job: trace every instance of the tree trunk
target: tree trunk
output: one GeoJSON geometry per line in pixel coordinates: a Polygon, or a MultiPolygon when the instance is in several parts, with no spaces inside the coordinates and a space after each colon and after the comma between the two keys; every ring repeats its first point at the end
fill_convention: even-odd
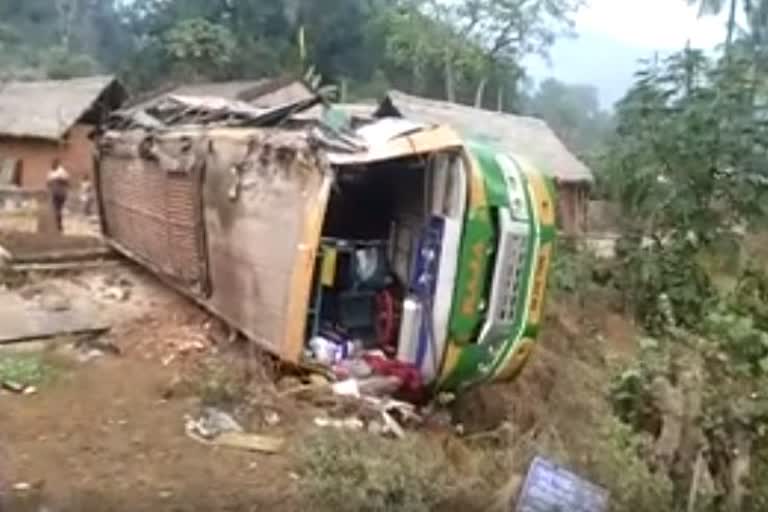
{"type": "Polygon", "coordinates": [[[734,436],[734,457],[731,463],[730,472],[729,492],[727,502],[731,510],[737,511],[742,509],[746,497],[748,493],[747,482],[750,476],[751,470],[751,459],[752,441],[750,435],[743,429],[739,429],[734,436]]]}
{"type": "Polygon", "coordinates": [[[729,15],[728,19],[727,32],[726,42],[725,49],[727,55],[730,55],[731,46],[732,46],[734,32],[735,32],[737,0],[730,0],[729,15]]]}
{"type": "Polygon", "coordinates": [[[485,76],[479,83],[477,87],[474,106],[477,108],[482,108],[484,100],[485,91],[489,77],[485,76]]]}
{"type": "Polygon", "coordinates": [[[61,45],[64,49],[69,50],[71,45],[71,36],[73,29],[74,22],[78,15],[78,0],[57,0],[56,5],[59,17],[59,21],[61,26],[61,45]]]}
{"type": "Polygon", "coordinates": [[[445,89],[446,97],[447,101],[451,103],[455,103],[455,82],[454,75],[453,64],[451,60],[451,56],[447,54],[445,57],[445,89]]]}
{"type": "Polygon", "coordinates": [[[503,83],[500,82],[498,86],[497,95],[497,112],[503,112],[504,110],[504,87],[503,83]]]}

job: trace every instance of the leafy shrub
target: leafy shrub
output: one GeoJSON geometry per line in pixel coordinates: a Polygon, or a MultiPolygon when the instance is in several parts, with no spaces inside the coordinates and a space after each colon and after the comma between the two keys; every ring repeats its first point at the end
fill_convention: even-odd
{"type": "Polygon", "coordinates": [[[629,296],[637,317],[650,332],[659,333],[671,324],[677,324],[687,327],[695,326],[711,307],[716,297],[710,278],[701,266],[695,260],[696,247],[686,240],[643,246],[639,244],[627,244],[622,247],[624,272],[622,287],[629,296]]]}
{"type": "Polygon", "coordinates": [[[651,471],[642,456],[643,448],[643,437],[635,434],[631,427],[611,417],[607,417],[599,432],[602,442],[595,445],[595,451],[591,458],[589,470],[593,478],[611,490],[611,510],[617,512],[660,511],[672,510],[673,494],[672,482],[662,474],[651,471]]]}
{"type": "Polygon", "coordinates": [[[595,282],[595,259],[589,251],[580,249],[568,241],[563,241],[557,245],[552,266],[550,286],[555,293],[575,293],[583,290],[595,282]]]}

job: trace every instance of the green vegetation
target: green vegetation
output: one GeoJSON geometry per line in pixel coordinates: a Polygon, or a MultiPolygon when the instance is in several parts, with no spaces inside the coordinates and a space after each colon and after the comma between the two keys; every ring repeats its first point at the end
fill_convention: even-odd
{"type": "MultiPolygon", "coordinates": [[[[763,510],[768,500],[768,490],[762,478],[767,469],[768,433],[765,427],[768,409],[764,391],[768,385],[768,303],[766,263],[750,249],[750,240],[765,229],[768,188],[765,149],[768,145],[768,126],[765,122],[764,54],[758,13],[768,8],[768,2],[744,2],[752,32],[729,36],[723,58],[713,58],[689,48],[665,60],[649,62],[639,74],[637,82],[617,107],[616,132],[602,158],[603,180],[609,193],[625,210],[619,270],[614,277],[649,337],[643,340],[637,360],[618,375],[611,393],[615,412],[635,434],[652,440],[645,456],[646,465],[672,481],[674,510],[694,505],[696,510],[763,510]]],[[[727,4],[710,2],[705,8],[716,11],[727,4]]]]}
{"type": "Polygon", "coordinates": [[[0,382],[5,381],[9,381],[24,386],[38,386],[47,382],[53,377],[54,370],[50,365],[46,363],[41,355],[8,355],[6,356],[0,356],[0,382]]]}
{"type": "Polygon", "coordinates": [[[388,87],[397,87],[414,93],[512,111],[521,109],[525,71],[520,63],[529,54],[545,54],[557,37],[568,35],[574,15],[583,0],[535,0],[523,2],[508,0],[273,0],[155,0],[135,2],[116,0],[5,0],[0,3],[0,59],[4,75],[23,78],[76,76],[105,71],[119,72],[134,90],[143,90],[174,81],[257,78],[301,73],[311,63],[327,80],[360,95],[376,94],[388,87]]]}
{"type": "Polygon", "coordinates": [[[411,512],[428,512],[453,492],[459,491],[456,487],[458,480],[443,450],[417,435],[400,441],[387,440],[378,435],[334,430],[325,430],[310,436],[303,442],[299,468],[306,503],[316,510],[334,510],[340,512],[381,512],[393,510],[401,510],[411,512]]]}

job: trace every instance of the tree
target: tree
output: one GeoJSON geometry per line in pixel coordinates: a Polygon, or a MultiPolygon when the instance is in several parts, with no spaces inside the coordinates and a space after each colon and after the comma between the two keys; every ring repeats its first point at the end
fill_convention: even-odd
{"type": "Polygon", "coordinates": [[[470,103],[480,106],[492,106],[485,96],[489,85],[495,85],[497,90],[494,108],[501,110],[519,98],[519,84],[524,77],[524,71],[520,63],[526,55],[546,52],[556,37],[568,31],[572,16],[582,4],[582,0],[412,0],[400,2],[399,8],[391,10],[387,19],[388,29],[387,56],[397,67],[410,73],[411,81],[410,89],[417,93],[470,103]],[[432,84],[439,78],[439,87],[432,84]]]}
{"type": "Polygon", "coordinates": [[[545,120],[550,126],[565,142],[572,151],[583,154],[596,150],[602,143],[606,141],[611,128],[611,115],[600,108],[597,88],[588,85],[566,84],[551,78],[542,82],[534,94],[527,102],[525,109],[527,113],[545,120]]]}
{"type": "Polygon", "coordinates": [[[727,34],[725,44],[727,54],[732,47],[735,39],[737,25],[736,20],[738,9],[739,1],[741,1],[742,8],[747,20],[749,30],[754,34],[764,32],[768,23],[768,2],[765,0],[686,0],[689,5],[699,5],[699,15],[720,15],[727,6],[728,11],[727,34]]]}
{"type": "Polygon", "coordinates": [[[448,24],[452,25],[461,38],[472,42],[482,49],[485,70],[477,84],[474,104],[479,107],[483,105],[485,98],[485,90],[494,73],[499,71],[499,65],[513,66],[514,71],[511,76],[519,79],[522,75],[519,63],[526,55],[535,54],[545,55],[557,37],[566,33],[572,28],[572,17],[584,3],[582,0],[465,0],[458,2],[447,0],[432,0],[429,4],[427,12],[441,14],[448,24]]]}
{"type": "Polygon", "coordinates": [[[642,324],[654,337],[649,354],[619,379],[619,402],[630,395],[634,411],[655,411],[663,433],[667,425],[677,422],[679,441],[662,464],[675,484],[678,510],[688,501],[688,510],[763,510],[768,502],[768,493],[762,479],[766,466],[768,403],[762,396],[768,381],[768,278],[763,261],[752,261],[743,241],[744,232],[764,228],[768,207],[768,165],[765,156],[768,139],[765,109],[755,101],[755,89],[764,78],[755,74],[752,59],[734,50],[724,59],[714,60],[702,52],[688,49],[663,61],[650,63],[638,75],[637,82],[617,107],[617,129],[606,158],[617,201],[624,210],[624,237],[620,253],[618,286],[625,291],[642,324]],[[703,504],[694,507],[696,466],[709,473],[716,485],[713,509],[703,504]],[[684,404],[685,412],[669,404],[684,404]]]}
{"type": "Polygon", "coordinates": [[[236,44],[233,34],[225,27],[201,18],[192,18],[178,22],[168,30],[164,37],[164,47],[179,77],[194,80],[202,78],[210,78],[225,70],[231,62],[236,49],[236,44]]]}

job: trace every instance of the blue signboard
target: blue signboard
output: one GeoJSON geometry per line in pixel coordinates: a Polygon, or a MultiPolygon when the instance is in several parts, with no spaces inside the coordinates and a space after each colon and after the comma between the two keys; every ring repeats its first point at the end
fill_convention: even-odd
{"type": "Polygon", "coordinates": [[[518,503],[517,512],[608,512],[609,494],[607,490],[591,483],[571,472],[538,456],[532,464],[522,490],[518,503]]]}

